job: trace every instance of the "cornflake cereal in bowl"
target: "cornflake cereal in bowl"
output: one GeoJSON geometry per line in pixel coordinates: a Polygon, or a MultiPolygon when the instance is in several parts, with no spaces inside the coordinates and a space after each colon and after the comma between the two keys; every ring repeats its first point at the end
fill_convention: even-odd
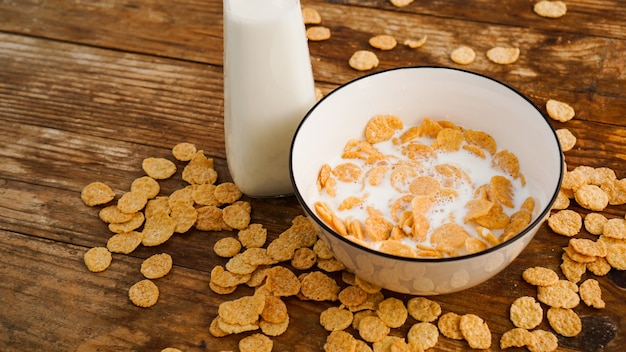
{"type": "Polygon", "coordinates": [[[480,284],[500,272],[522,252],[548,215],[560,187],[563,171],[563,159],[557,136],[547,120],[529,100],[508,86],[487,77],[458,69],[431,67],[404,67],[367,75],[341,86],[326,96],[311,109],[298,128],[293,141],[290,159],[291,174],[296,196],[327,245],[348,270],[376,285],[393,291],[418,295],[431,295],[455,292],[480,284]]]}

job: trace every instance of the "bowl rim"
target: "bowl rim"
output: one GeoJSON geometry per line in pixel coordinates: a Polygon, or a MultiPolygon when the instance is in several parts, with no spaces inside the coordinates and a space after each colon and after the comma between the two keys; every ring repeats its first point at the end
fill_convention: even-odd
{"type": "Polygon", "coordinates": [[[532,229],[538,226],[545,220],[557,198],[564,175],[564,157],[561,146],[556,133],[549,120],[529,98],[516,89],[505,83],[481,73],[474,72],[464,69],[442,66],[428,65],[426,66],[404,66],[385,69],[360,76],[340,85],[316,102],[307,112],[298,125],[294,133],[290,148],[289,163],[289,173],[295,197],[308,215],[328,233],[349,245],[372,254],[390,259],[419,263],[441,263],[462,261],[486,255],[500,250],[511,245],[527,235],[532,229]],[[515,236],[508,240],[479,252],[452,257],[434,258],[421,258],[397,256],[372,249],[350,240],[339,234],[318,217],[313,210],[309,207],[298,189],[293,170],[293,153],[297,137],[301,129],[311,115],[321,103],[335,93],[361,80],[374,76],[400,70],[415,70],[418,69],[433,69],[445,71],[454,71],[475,76],[479,78],[486,79],[509,90],[527,102],[543,119],[547,126],[551,131],[559,151],[559,173],[557,185],[552,196],[546,205],[534,220],[515,236]]]}

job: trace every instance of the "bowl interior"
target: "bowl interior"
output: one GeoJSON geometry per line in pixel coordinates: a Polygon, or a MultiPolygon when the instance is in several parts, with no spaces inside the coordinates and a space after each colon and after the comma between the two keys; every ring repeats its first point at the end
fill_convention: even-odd
{"type": "MultiPolygon", "coordinates": [[[[436,67],[405,67],[376,73],[359,78],[334,90],[311,109],[298,127],[293,141],[290,160],[291,176],[296,195],[307,213],[319,223],[322,229],[338,238],[340,243],[351,243],[350,247],[358,247],[366,252],[372,251],[342,238],[317,218],[313,209],[318,196],[316,181],[320,167],[339,157],[348,139],[361,138],[367,121],[376,114],[393,114],[399,116],[407,126],[419,124],[425,116],[435,120],[447,120],[469,129],[484,131],[494,137],[500,149],[507,149],[518,157],[521,171],[525,177],[529,190],[536,203],[531,223],[519,238],[529,234],[520,244],[508,249],[502,265],[474,281],[469,280],[465,288],[485,280],[501,270],[521,252],[547,215],[559,189],[563,170],[562,154],[556,135],[548,121],[530,101],[518,92],[503,84],[487,77],[462,70],[436,67]]],[[[395,258],[405,262],[458,262],[456,269],[469,257],[484,256],[507,244],[502,244],[478,254],[453,258],[435,259],[395,258]]],[[[401,287],[400,292],[423,292],[401,287]]],[[[413,267],[406,267],[404,271],[411,271],[413,267]]],[[[354,257],[353,253],[345,258],[354,257]]]]}

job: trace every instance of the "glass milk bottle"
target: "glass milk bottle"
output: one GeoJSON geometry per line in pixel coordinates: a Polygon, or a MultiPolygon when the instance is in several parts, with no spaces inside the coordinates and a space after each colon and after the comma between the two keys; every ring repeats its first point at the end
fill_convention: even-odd
{"type": "Polygon", "coordinates": [[[292,138],[300,121],[315,102],[315,89],[304,24],[299,0],[224,0],[224,122],[227,159],[229,169],[234,181],[243,193],[252,197],[274,197],[293,193],[289,175],[289,154],[292,138]]]}

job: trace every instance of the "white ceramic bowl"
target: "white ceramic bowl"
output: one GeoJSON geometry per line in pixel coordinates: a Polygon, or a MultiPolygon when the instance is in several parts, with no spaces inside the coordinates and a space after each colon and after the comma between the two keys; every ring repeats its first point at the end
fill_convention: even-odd
{"type": "Polygon", "coordinates": [[[335,255],[346,267],[360,277],[389,290],[416,295],[431,295],[451,293],[469,288],[484,282],[501,271],[515,259],[530,242],[548,215],[559,189],[563,172],[563,156],[556,136],[548,121],[530,101],[512,88],[485,76],[457,69],[434,67],[403,67],[367,75],[341,86],[323,98],[310,110],[297,129],[292,145],[290,160],[290,171],[296,197],[335,255]],[[531,194],[535,201],[535,209],[530,225],[515,237],[508,241],[479,253],[452,258],[422,259],[399,257],[378,252],[346,239],[334,231],[315,214],[314,206],[318,193],[316,182],[320,167],[338,157],[349,139],[362,138],[365,125],[375,114],[394,114],[402,118],[406,125],[418,124],[424,116],[436,120],[448,120],[467,128],[487,132],[496,140],[499,149],[507,149],[517,156],[531,194]],[[410,118],[417,119],[412,124],[410,118]]]}

